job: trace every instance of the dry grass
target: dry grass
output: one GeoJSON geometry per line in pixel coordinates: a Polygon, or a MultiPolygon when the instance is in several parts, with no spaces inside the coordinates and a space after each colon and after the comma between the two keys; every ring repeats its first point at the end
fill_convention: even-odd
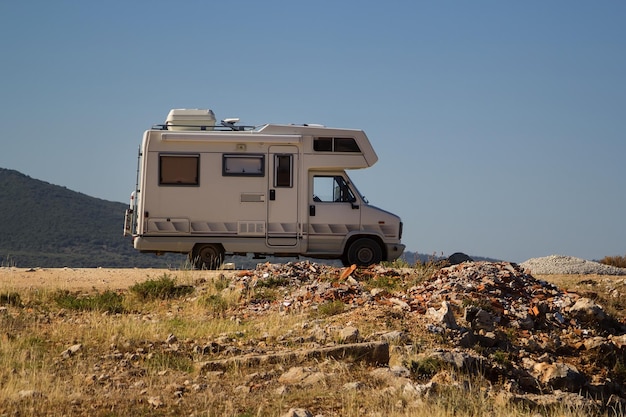
{"type": "MultiPolygon", "coordinates": [[[[239,313],[235,307],[252,296],[248,291],[230,286],[227,278],[218,275],[198,281],[197,275],[182,275],[176,278],[176,286],[193,286],[193,292],[167,297],[144,297],[130,290],[121,291],[123,312],[110,312],[104,307],[84,309],[73,304],[58,305],[58,288],[23,288],[0,291],[0,416],[172,416],[280,416],[293,407],[305,408],[324,416],[415,416],[419,417],[468,416],[554,416],[575,417],[588,415],[587,410],[568,407],[530,409],[523,404],[513,404],[494,394],[494,387],[478,377],[451,375],[456,384],[441,387],[428,396],[419,398],[379,377],[372,376],[373,366],[350,361],[324,360],[300,364],[319,377],[296,385],[282,384],[278,378],[293,365],[288,363],[266,364],[252,368],[232,367],[224,371],[206,372],[200,365],[225,353],[203,350],[216,344],[237,354],[280,351],[315,346],[307,338],[313,328],[327,326],[340,328],[348,323],[358,326],[362,333],[416,329],[408,318],[385,308],[359,313],[344,306],[330,305],[313,315],[310,311],[266,311],[239,313]],[[67,348],[79,344],[80,348],[71,354],[67,348]]],[[[408,347],[393,347],[391,362],[409,367],[431,343],[426,335],[412,334],[413,344],[408,347]]],[[[585,277],[545,277],[573,289],[585,277]]],[[[95,298],[104,291],[69,291],[78,299],[95,298]]],[[[406,285],[413,285],[423,279],[420,271],[406,285]]],[[[269,300],[273,287],[254,290],[265,291],[269,300]]],[[[148,280],[159,280],[158,274],[148,280]]]]}
{"type": "Polygon", "coordinates": [[[598,262],[608,265],[622,268],[626,268],[626,256],[606,256],[598,262]]]}

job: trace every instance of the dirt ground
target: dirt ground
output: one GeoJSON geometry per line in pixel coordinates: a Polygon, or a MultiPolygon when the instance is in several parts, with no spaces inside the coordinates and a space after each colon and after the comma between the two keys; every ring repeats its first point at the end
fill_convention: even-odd
{"type": "MultiPolygon", "coordinates": [[[[43,288],[52,289],[60,289],[73,291],[84,290],[96,290],[100,291],[125,289],[139,282],[159,278],[166,274],[181,284],[191,283],[199,279],[211,277],[222,272],[210,271],[201,271],[135,268],[131,269],[101,268],[30,268],[0,267],[0,290],[13,290],[43,288]]],[[[234,271],[223,271],[226,276],[234,271]]]]}

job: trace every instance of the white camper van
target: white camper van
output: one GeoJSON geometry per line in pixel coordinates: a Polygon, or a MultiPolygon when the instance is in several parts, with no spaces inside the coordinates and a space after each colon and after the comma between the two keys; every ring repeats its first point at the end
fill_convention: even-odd
{"type": "Polygon", "coordinates": [[[397,259],[405,248],[401,243],[402,223],[398,216],[370,205],[358,191],[346,173],[345,169],[360,169],[372,166],[378,159],[365,133],[360,130],[330,128],[319,125],[286,125],[268,124],[256,127],[238,125],[238,119],[226,119],[217,125],[212,110],[176,109],[170,111],[165,124],[155,126],[144,134],[139,152],[136,190],[132,193],[130,206],[126,213],[124,235],[132,235],[135,250],[151,253],[187,253],[197,268],[217,269],[222,263],[226,254],[253,254],[258,258],[265,256],[304,256],[313,258],[340,259],[346,265],[364,266],[397,259]]]}

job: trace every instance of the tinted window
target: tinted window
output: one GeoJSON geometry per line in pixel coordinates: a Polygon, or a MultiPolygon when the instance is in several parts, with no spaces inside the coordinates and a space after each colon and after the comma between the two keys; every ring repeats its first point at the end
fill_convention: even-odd
{"type": "Polygon", "coordinates": [[[275,155],[275,159],[274,163],[275,167],[274,180],[274,187],[292,187],[292,154],[285,154],[283,155],[275,155]]]}
{"type": "Polygon", "coordinates": [[[160,155],[159,164],[159,185],[199,185],[199,155],[160,155]]]}
{"type": "Polygon", "coordinates": [[[315,137],[313,146],[315,151],[328,151],[328,152],[332,151],[332,139],[334,138],[326,137],[319,137],[321,138],[316,138],[315,137]]]}
{"type": "Polygon", "coordinates": [[[313,147],[315,151],[324,152],[361,152],[359,147],[354,138],[346,138],[324,137],[319,137],[314,139],[313,147]]]}

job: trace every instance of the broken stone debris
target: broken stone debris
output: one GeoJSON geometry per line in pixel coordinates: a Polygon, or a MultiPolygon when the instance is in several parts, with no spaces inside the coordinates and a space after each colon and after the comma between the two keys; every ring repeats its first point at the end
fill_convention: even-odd
{"type": "MultiPolygon", "coordinates": [[[[401,285],[376,287],[376,282],[408,281],[410,271],[376,266],[358,269],[342,269],[306,261],[283,264],[259,264],[256,270],[239,272],[234,284],[246,288],[261,285],[267,282],[279,283],[284,299],[265,303],[251,301],[242,307],[253,313],[279,308],[296,312],[331,301],[340,301],[351,307],[385,306],[406,314],[418,315],[424,319],[424,330],[445,335],[450,344],[429,354],[456,368],[470,372],[475,368],[497,380],[515,380],[519,390],[532,393],[551,391],[586,392],[597,397],[624,396],[624,388],[612,382],[609,371],[616,361],[626,359],[626,326],[608,315],[601,305],[574,292],[564,291],[549,283],[535,278],[517,264],[505,262],[478,262],[464,261],[438,270],[425,282],[406,289],[401,285]]],[[[339,330],[339,341],[352,343],[369,338],[351,325],[339,330]]],[[[387,339],[409,344],[410,338],[400,334],[386,334],[387,339]]]]}

